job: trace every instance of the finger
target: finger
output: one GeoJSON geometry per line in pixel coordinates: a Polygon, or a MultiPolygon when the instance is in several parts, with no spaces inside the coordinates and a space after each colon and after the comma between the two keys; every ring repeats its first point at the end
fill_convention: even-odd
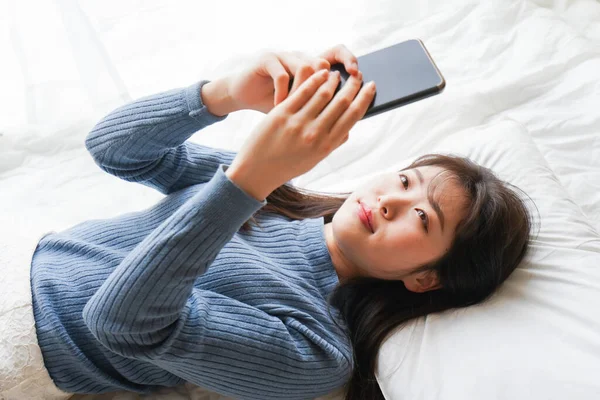
{"type": "MultiPolygon", "coordinates": [[[[304,106],[300,112],[303,113],[305,118],[312,119],[316,119],[323,110],[335,95],[335,90],[339,82],[339,71],[335,71],[330,73],[326,83],[322,84],[317,91],[312,97],[304,106]]],[[[333,126],[333,123],[329,124],[333,126]]]]}
{"type": "Polygon", "coordinates": [[[376,87],[373,81],[362,86],[360,91],[349,107],[346,110],[343,115],[339,118],[331,129],[332,140],[336,143],[345,141],[345,138],[350,130],[357,122],[363,118],[366,113],[376,94],[376,87]]]}
{"type": "Polygon", "coordinates": [[[332,65],[337,63],[341,63],[345,66],[346,71],[352,75],[356,76],[358,72],[358,59],[344,44],[340,44],[323,52],[320,57],[325,59],[332,65]]]}
{"type": "Polygon", "coordinates": [[[286,109],[291,113],[296,113],[309,101],[320,86],[326,81],[329,70],[322,70],[312,75],[308,80],[307,80],[293,93],[284,101],[288,102],[286,109]]]}
{"type": "Polygon", "coordinates": [[[291,94],[305,81],[319,69],[315,69],[311,60],[303,56],[299,53],[294,53],[289,55],[290,63],[293,59],[293,67],[291,68],[292,72],[292,79],[293,83],[291,87],[290,94],[291,94]]]}
{"type": "Polygon", "coordinates": [[[314,69],[314,71],[318,71],[324,69],[330,69],[331,65],[326,59],[319,57],[313,57],[304,53],[300,52],[293,53],[305,63],[312,65],[314,69]]]}
{"type": "Polygon", "coordinates": [[[313,62],[317,71],[323,69],[328,69],[328,71],[331,67],[331,64],[326,59],[322,58],[319,57],[319,58],[314,59],[313,62]]]}
{"type": "Polygon", "coordinates": [[[274,100],[274,106],[282,102],[288,95],[288,84],[290,79],[290,75],[289,71],[276,55],[269,57],[264,61],[264,65],[267,72],[272,79],[275,91],[274,100]]]}
{"type": "Polygon", "coordinates": [[[330,69],[330,63],[324,59],[312,57],[300,52],[294,52],[293,55],[297,58],[298,66],[288,86],[291,95],[306,79],[316,71],[324,69],[330,69]],[[302,65],[306,65],[304,72],[302,65]],[[312,66],[312,69],[307,67],[308,65],[312,66]]]}
{"type": "Polygon", "coordinates": [[[322,127],[329,132],[339,119],[351,105],[361,88],[362,80],[351,75],[344,85],[318,117],[318,125],[322,127]]]}

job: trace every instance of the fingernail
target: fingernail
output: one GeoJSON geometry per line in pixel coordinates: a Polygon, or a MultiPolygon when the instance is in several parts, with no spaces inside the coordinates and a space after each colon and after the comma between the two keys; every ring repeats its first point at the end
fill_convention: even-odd
{"type": "Polygon", "coordinates": [[[358,66],[356,62],[354,62],[350,65],[356,70],[358,70],[358,66]]]}

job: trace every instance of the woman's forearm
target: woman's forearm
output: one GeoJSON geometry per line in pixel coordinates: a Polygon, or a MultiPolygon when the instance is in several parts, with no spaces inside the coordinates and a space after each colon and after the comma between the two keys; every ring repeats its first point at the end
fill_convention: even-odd
{"type": "Polygon", "coordinates": [[[140,182],[167,194],[188,186],[208,181],[220,163],[230,164],[236,153],[225,149],[217,149],[186,141],[193,135],[204,128],[228,117],[212,115],[201,99],[202,87],[211,82],[207,80],[202,80],[191,85],[158,93],[135,100],[116,109],[100,120],[88,135],[85,141],[85,146],[96,163],[102,170],[127,181],[140,182]]]}
{"type": "Polygon", "coordinates": [[[228,77],[224,77],[212,81],[203,86],[201,90],[202,101],[206,106],[209,112],[218,116],[222,116],[239,110],[231,98],[228,91],[228,77]]]}
{"type": "Polygon", "coordinates": [[[195,189],[195,194],[190,197],[160,224],[125,257],[89,300],[82,313],[85,323],[101,343],[113,351],[125,356],[143,359],[159,357],[165,349],[173,345],[172,340],[180,333],[187,316],[186,308],[197,278],[205,273],[221,250],[240,228],[257,210],[266,205],[266,201],[260,202],[248,195],[227,178],[222,163],[208,183],[195,189]]]}

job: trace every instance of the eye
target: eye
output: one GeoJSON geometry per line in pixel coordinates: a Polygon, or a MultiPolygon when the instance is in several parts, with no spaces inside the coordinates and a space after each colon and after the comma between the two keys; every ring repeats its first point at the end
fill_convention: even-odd
{"type": "Polygon", "coordinates": [[[427,213],[420,209],[416,209],[417,213],[421,220],[422,220],[425,231],[428,233],[429,218],[428,217],[427,213]]]}
{"type": "Polygon", "coordinates": [[[409,184],[407,176],[403,174],[400,174],[399,176],[402,183],[406,191],[407,188],[408,190],[408,186],[409,184]]]}

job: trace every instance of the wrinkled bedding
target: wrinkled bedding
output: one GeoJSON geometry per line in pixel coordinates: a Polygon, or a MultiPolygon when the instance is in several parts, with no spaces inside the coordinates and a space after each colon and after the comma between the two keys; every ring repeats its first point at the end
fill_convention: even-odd
{"type": "MultiPolygon", "coordinates": [[[[323,191],[349,190],[374,173],[402,165],[418,155],[448,148],[474,157],[531,192],[542,218],[536,251],[491,302],[461,313],[447,313],[417,320],[391,338],[380,352],[378,380],[388,399],[517,398],[539,399],[566,398],[592,399],[600,390],[592,372],[600,370],[600,289],[592,280],[600,275],[600,3],[591,0],[415,1],[402,0],[308,1],[293,4],[280,1],[101,1],[95,0],[50,2],[3,0],[0,15],[2,65],[0,71],[0,207],[1,241],[12,241],[11,226],[35,236],[47,231],[58,231],[88,219],[105,218],[147,207],[163,197],[152,189],[118,180],[100,171],[84,149],[84,138],[96,121],[116,107],[137,97],[237,71],[249,58],[265,50],[293,50],[314,54],[342,42],[358,56],[414,37],[422,39],[448,82],[442,94],[366,120],[355,125],[347,142],[309,172],[293,180],[296,185],[323,191]]],[[[243,110],[195,135],[191,141],[237,151],[262,114],[243,110]]],[[[221,396],[188,385],[143,398],[227,400],[221,396]]],[[[74,396],[86,400],[141,398],[134,393],[74,396]]]]}

